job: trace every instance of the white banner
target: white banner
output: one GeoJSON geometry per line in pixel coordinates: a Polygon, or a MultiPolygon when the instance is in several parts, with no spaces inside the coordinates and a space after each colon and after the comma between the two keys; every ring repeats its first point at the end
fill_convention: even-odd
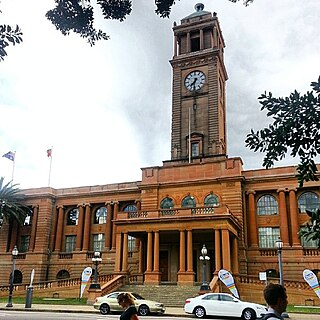
{"type": "Polygon", "coordinates": [[[87,267],[83,270],[81,280],[80,297],[80,299],[81,299],[84,292],[86,286],[92,274],[92,269],[91,267],[87,267]]]}
{"type": "Polygon", "coordinates": [[[222,269],[218,272],[218,276],[220,280],[224,283],[235,297],[239,298],[239,295],[236,287],[234,281],[232,274],[226,270],[222,269]]]}
{"type": "Polygon", "coordinates": [[[306,268],[303,272],[303,277],[304,279],[314,291],[319,298],[320,298],[320,290],[319,283],[317,277],[311,270],[307,269],[306,268]]]}

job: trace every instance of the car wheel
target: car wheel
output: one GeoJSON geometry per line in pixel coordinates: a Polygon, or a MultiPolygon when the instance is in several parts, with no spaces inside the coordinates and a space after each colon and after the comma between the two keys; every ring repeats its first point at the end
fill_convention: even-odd
{"type": "Polygon", "coordinates": [[[141,316],[147,316],[149,313],[149,307],[146,305],[140,305],[138,309],[138,314],[141,316]]]}
{"type": "Polygon", "coordinates": [[[198,306],[194,309],[194,313],[197,318],[204,318],[206,315],[205,309],[203,307],[199,306],[198,306]]]}
{"type": "Polygon", "coordinates": [[[242,318],[245,320],[255,320],[256,318],[256,314],[254,310],[249,308],[248,308],[244,310],[242,314],[242,318]]]}
{"type": "Polygon", "coordinates": [[[109,305],[104,303],[104,305],[103,303],[100,307],[100,312],[102,315],[106,315],[110,312],[110,308],[109,305]]]}

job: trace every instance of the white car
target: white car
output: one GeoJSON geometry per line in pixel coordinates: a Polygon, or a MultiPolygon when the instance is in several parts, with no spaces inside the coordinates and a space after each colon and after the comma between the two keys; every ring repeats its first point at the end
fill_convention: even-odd
{"type": "MultiPolygon", "coordinates": [[[[101,297],[97,297],[93,305],[94,308],[101,311],[99,312],[105,316],[111,312],[122,312],[123,310],[121,306],[118,303],[117,297],[121,292],[113,292],[101,297]]],[[[135,293],[131,292],[134,298],[136,307],[139,315],[144,316],[151,314],[158,314],[162,315],[165,311],[165,307],[162,303],[150,300],[146,300],[141,296],[135,293]]]]}
{"type": "Polygon", "coordinates": [[[241,301],[230,294],[222,293],[208,293],[192,298],[186,299],[184,307],[184,311],[189,314],[194,314],[198,318],[203,318],[207,316],[239,317],[245,320],[253,320],[262,317],[267,311],[267,307],[259,304],[241,301]]]}

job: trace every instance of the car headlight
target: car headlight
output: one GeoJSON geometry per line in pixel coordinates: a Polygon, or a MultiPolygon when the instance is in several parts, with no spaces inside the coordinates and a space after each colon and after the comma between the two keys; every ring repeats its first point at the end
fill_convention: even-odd
{"type": "Polygon", "coordinates": [[[262,306],[257,306],[257,309],[261,310],[265,310],[266,308],[262,306]]]}
{"type": "Polygon", "coordinates": [[[162,307],[162,304],[160,303],[155,303],[155,306],[158,307],[162,307]]]}

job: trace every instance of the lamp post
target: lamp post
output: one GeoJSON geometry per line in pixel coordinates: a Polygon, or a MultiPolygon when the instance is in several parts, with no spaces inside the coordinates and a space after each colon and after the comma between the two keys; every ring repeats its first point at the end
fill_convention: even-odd
{"type": "Polygon", "coordinates": [[[98,265],[102,262],[101,253],[99,251],[95,251],[93,256],[92,261],[95,267],[94,281],[93,282],[90,286],[90,289],[100,289],[100,284],[98,282],[98,265]]]}
{"type": "Polygon", "coordinates": [[[10,277],[10,284],[9,291],[8,302],[6,306],[7,307],[13,307],[12,302],[13,285],[15,269],[15,261],[18,254],[19,253],[17,248],[16,245],[15,245],[12,251],[12,271],[10,277]]]}
{"type": "MultiPolygon", "coordinates": [[[[283,242],[280,237],[279,237],[275,244],[276,244],[277,252],[278,256],[279,272],[280,281],[280,285],[283,286],[283,273],[282,258],[282,254],[283,242]]],[[[283,318],[289,318],[289,315],[285,312],[283,312],[282,315],[283,318]]]]}
{"type": "Polygon", "coordinates": [[[199,260],[203,262],[203,282],[200,287],[200,290],[201,292],[206,291],[210,291],[210,288],[207,282],[206,281],[206,263],[211,259],[209,258],[211,257],[207,256],[207,249],[204,243],[203,246],[201,250],[201,255],[199,258],[199,260]]]}

